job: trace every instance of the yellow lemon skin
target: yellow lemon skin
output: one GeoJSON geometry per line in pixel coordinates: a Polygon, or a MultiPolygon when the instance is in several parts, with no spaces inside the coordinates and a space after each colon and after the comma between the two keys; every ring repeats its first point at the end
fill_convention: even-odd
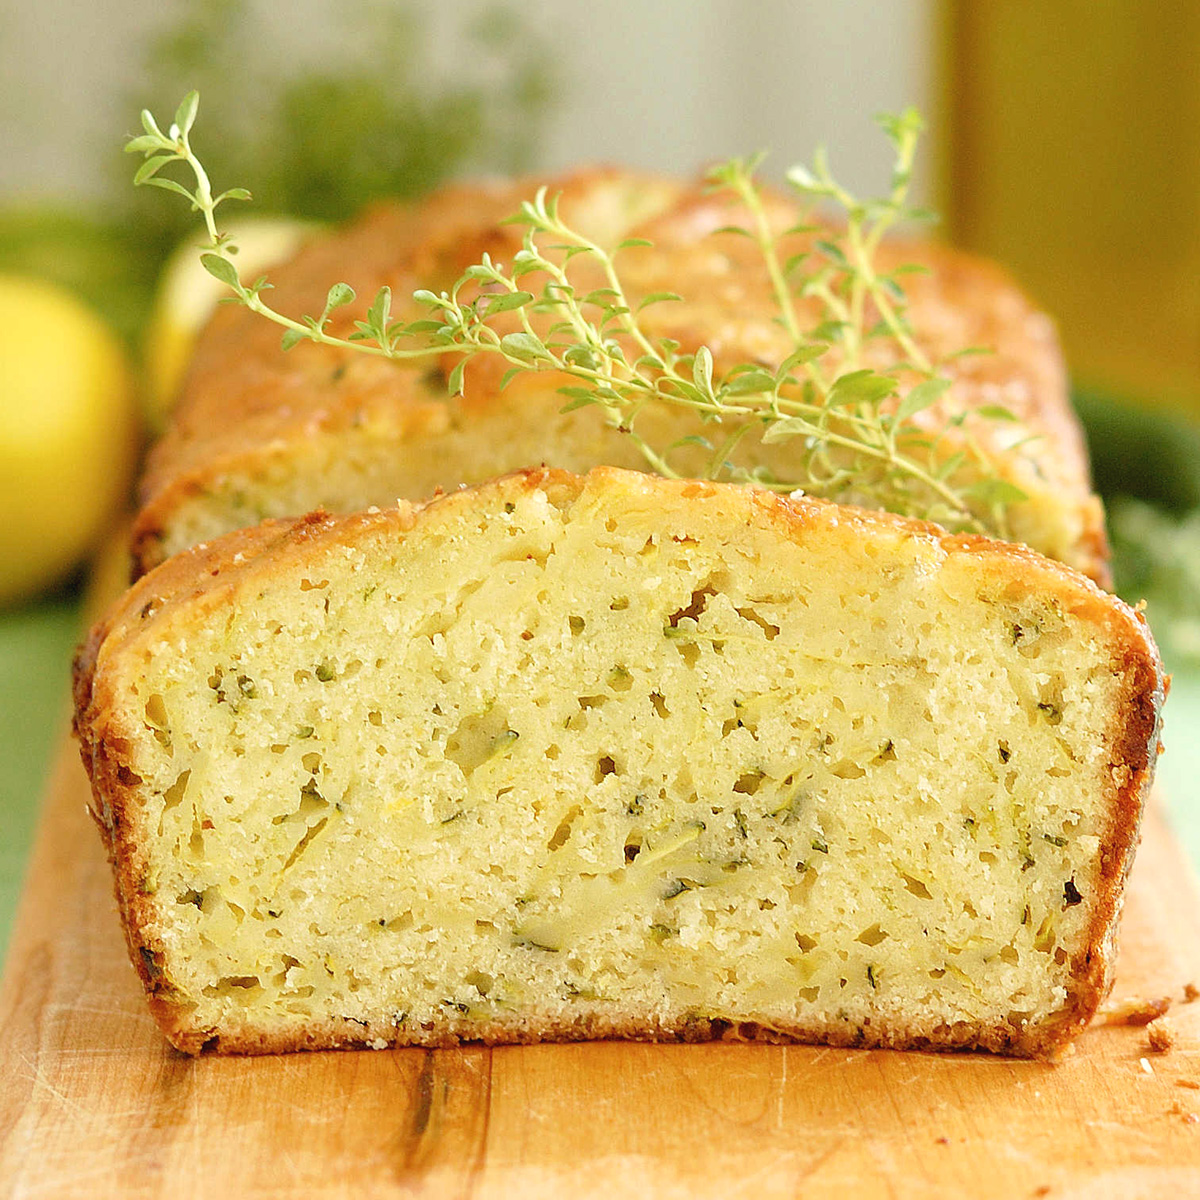
{"type": "MultiPolygon", "coordinates": [[[[152,430],[161,431],[183,380],[196,338],[221,298],[230,295],[229,289],[207,272],[199,259],[207,244],[201,233],[186,238],[169,256],[159,276],[152,313],[145,336],[143,356],[146,380],[146,414],[152,430]]],[[[236,262],[243,281],[250,282],[265,269],[291,257],[321,226],[292,217],[254,216],[230,219],[223,227],[238,248],[236,262]]]]}
{"type": "Polygon", "coordinates": [[[94,545],[128,492],[138,444],[138,413],[126,357],[120,342],[105,324],[71,293],[38,279],[0,274],[0,604],[7,605],[32,596],[63,578],[94,545]]]}

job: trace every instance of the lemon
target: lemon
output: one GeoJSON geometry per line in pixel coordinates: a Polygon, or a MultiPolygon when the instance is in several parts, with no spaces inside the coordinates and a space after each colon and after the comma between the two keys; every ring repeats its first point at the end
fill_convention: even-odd
{"type": "MultiPolygon", "coordinates": [[[[203,268],[199,256],[208,244],[201,233],[185,239],[167,259],[160,276],[144,345],[147,415],[153,429],[161,429],[180,386],[197,335],[220,299],[230,291],[203,268]]],[[[238,249],[236,260],[241,278],[249,283],[266,268],[290,257],[319,226],[293,218],[260,216],[230,220],[222,226],[238,249]]]]}
{"type": "Polygon", "coordinates": [[[59,580],[92,548],[126,494],[134,464],[138,438],[137,408],[123,347],[109,328],[70,292],[32,277],[0,275],[0,604],[23,599],[59,580]]]}

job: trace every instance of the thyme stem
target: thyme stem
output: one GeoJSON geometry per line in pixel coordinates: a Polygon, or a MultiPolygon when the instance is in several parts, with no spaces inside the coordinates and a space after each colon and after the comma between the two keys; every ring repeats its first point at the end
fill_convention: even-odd
{"type": "MultiPolygon", "coordinates": [[[[544,187],[512,220],[525,227],[523,245],[508,269],[484,255],[446,292],[417,291],[413,298],[427,313],[417,322],[390,321],[391,290],[383,288],[353,333],[343,337],[328,330],[331,313],[356,298],[348,284],[332,285],[322,314],[298,319],[279,312],[264,301],[265,278],[248,285],[238,274],[233,244],[220,229],[216,211],[225,200],[251,198],[242,188],[214,195],[209,177],[189,142],[199,98],[190,92],[165,135],[148,112],[142,114],[143,133],[125,147],[146,156],[134,182],[181,193],[202,216],[209,240],[200,261],[245,307],[282,327],[285,350],[303,340],[401,362],[451,354],[459,356],[450,376],[450,392],[461,390],[465,363],[478,355],[499,355],[512,373],[553,369],[569,378],[567,409],[598,404],[608,423],[628,435],[653,471],[678,478],[669,454],[648,444],[634,426],[646,406],[666,404],[728,428],[709,459],[707,477],[745,479],[777,491],[812,490],[929,517],[962,528],[1003,528],[1004,507],[1024,496],[998,477],[970,437],[957,435],[964,448],[948,455],[943,448],[945,429],[932,438],[911,420],[949,387],[911,334],[895,279],[880,274],[874,262],[884,234],[904,217],[920,121],[913,111],[880,120],[897,153],[888,197],[860,203],[834,179],[820,150],[812,168],[793,167],[788,180],[812,202],[833,201],[846,213],[845,234],[830,231],[814,243],[828,261],[805,275],[795,270],[803,255],[784,261],[755,176],[759,160],[732,160],[711,172],[713,184],[730,190],[749,215],[749,234],[761,256],[780,321],[794,349],[776,369],[746,362],[717,373],[711,351],[702,345],[690,353],[647,332],[620,278],[615,256],[635,239],[610,251],[568,226],[544,187]],[[799,438],[798,471],[787,478],[739,465],[733,457],[756,429],[765,445],[799,438]],[[882,373],[863,367],[868,303],[900,353],[896,365],[882,373]],[[598,266],[606,286],[580,298],[571,264],[579,256],[598,266]],[[819,302],[827,319],[811,334],[801,328],[800,299],[819,302]],[[159,172],[181,163],[195,181],[193,190],[159,172]],[[832,379],[819,360],[836,346],[838,375],[832,379]],[[525,277],[540,279],[537,291],[524,290],[525,277]],[[899,379],[919,378],[904,396],[899,379]],[[510,310],[516,322],[494,320],[510,310]]],[[[656,294],[641,301],[644,306],[676,297],[656,294]]]]}

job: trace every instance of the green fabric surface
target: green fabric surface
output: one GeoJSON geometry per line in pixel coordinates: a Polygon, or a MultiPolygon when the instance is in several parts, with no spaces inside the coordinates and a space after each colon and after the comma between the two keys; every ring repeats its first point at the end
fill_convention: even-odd
{"type": "Polygon", "coordinates": [[[0,961],[4,959],[41,800],[52,757],[68,726],[70,661],[80,632],[80,604],[75,596],[62,596],[0,615],[0,759],[6,766],[0,774],[0,961]]]}

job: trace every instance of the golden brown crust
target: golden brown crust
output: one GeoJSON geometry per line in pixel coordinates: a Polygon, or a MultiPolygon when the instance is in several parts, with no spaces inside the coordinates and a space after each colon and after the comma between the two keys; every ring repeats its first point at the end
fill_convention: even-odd
{"type": "Polygon", "coordinates": [[[978,1048],[1028,1057],[1051,1057],[1086,1025],[1111,988],[1117,926],[1124,883],[1136,848],[1143,805],[1153,774],[1165,682],[1159,657],[1140,615],[1064,565],[1041,557],[1027,547],[968,535],[950,535],[930,524],[801,497],[784,499],[770,492],[695,481],[672,481],[599,467],[586,480],[555,469],[529,470],[415,505],[336,518],[317,513],[293,522],[271,522],[183,553],[141,579],[93,630],[75,662],[75,728],[96,799],[92,811],[114,866],[116,893],[133,963],[150,997],[155,1016],[172,1042],[192,1054],[206,1048],[245,1053],[381,1044],[446,1045],[466,1038],[492,1043],[607,1037],[685,1041],[711,1037],[765,1037],[842,1045],[942,1049],[978,1048]],[[193,1028],[162,966],[164,947],[156,940],[151,901],[141,893],[144,851],[130,835],[127,810],[138,803],[138,778],[129,765],[129,741],[114,716],[118,700],[103,669],[105,662],[136,655],[150,632],[168,627],[174,609],[221,604],[221,598],[271,575],[281,555],[294,563],[331,545],[347,545],[377,533],[403,534],[422,521],[422,513],[442,505],[479,505],[520,492],[545,491],[552,503],[568,505],[586,486],[617,486],[652,499],[719,497],[725,506],[745,505],[748,520],[768,520],[786,537],[800,539],[808,526],[831,523],[868,532],[888,528],[930,541],[946,556],[969,555],[984,559],[983,575],[1003,584],[1018,566],[1024,585],[1104,629],[1106,643],[1120,647],[1120,662],[1114,669],[1125,681],[1125,695],[1107,742],[1116,795],[1110,828],[1103,842],[1099,895],[1086,946],[1074,957],[1068,998],[1054,1021],[1021,1032],[1006,1024],[991,1027],[883,1028],[792,1025],[770,1029],[696,1018],[669,1025],[633,1014],[612,1021],[590,1016],[568,1025],[534,1014],[510,1024],[455,1023],[453,1016],[434,1029],[402,1029],[331,1022],[276,1034],[232,1029],[217,1033],[193,1028]]]}
{"type": "MultiPolygon", "coordinates": [[[[276,327],[241,308],[221,309],[200,339],[185,387],[167,433],[150,454],[134,536],[135,560],[143,571],[163,558],[162,543],[181,509],[231,475],[259,477],[316,437],[351,442],[364,429],[399,457],[500,406],[503,363],[477,360],[468,367],[464,398],[446,401],[444,373],[419,371],[308,343],[283,354],[276,327]]],[[[970,412],[988,404],[1006,407],[1018,418],[1012,425],[968,419],[965,429],[1018,485],[1066,514],[1064,528],[1043,551],[1065,558],[1103,584],[1107,582],[1107,549],[1100,503],[1090,494],[1085,446],[1068,402],[1064,369],[1051,322],[1033,308],[1005,273],[989,263],[932,243],[898,241],[881,249],[881,265],[888,269],[916,259],[931,270],[907,278],[912,323],[924,348],[935,360],[970,346],[988,346],[994,353],[957,358],[946,367],[956,382],[951,399],[919,416],[931,428],[944,429],[951,405],[970,412]]],[[[563,211],[578,224],[592,221],[654,240],[655,248],[626,251],[621,271],[633,298],[668,289],[688,297],[686,303],[653,305],[641,317],[651,334],[679,340],[685,351],[706,343],[725,367],[739,361],[779,362],[792,348],[773,320],[774,301],[756,249],[746,239],[713,231],[738,219],[737,209],[698,186],[686,188],[659,178],[609,170],[584,170],[549,182],[563,193],[563,211]]],[[[499,222],[536,188],[535,180],[444,188],[418,207],[380,207],[338,235],[313,241],[274,275],[273,303],[284,312],[317,312],[331,280],[347,280],[357,291],[357,301],[334,314],[333,331],[347,334],[382,284],[391,285],[397,316],[418,316],[410,294],[418,287],[443,288],[485,251],[504,261],[519,245],[519,231],[499,222]]],[[[528,418],[536,424],[558,410],[557,377],[545,376],[527,396],[528,418]]],[[[768,193],[772,221],[782,230],[796,221],[793,203],[768,193]]],[[[450,463],[440,484],[449,487],[470,476],[469,466],[450,463]]],[[[782,239],[786,254],[811,248],[803,235],[782,239]]],[[[893,352],[885,342],[876,342],[880,367],[890,364],[893,352]]],[[[802,325],[816,324],[816,308],[799,313],[802,325]]],[[[498,471],[528,464],[520,459],[495,465],[498,471]]],[[[424,486],[400,490],[411,499],[423,493],[424,486]]],[[[315,491],[311,506],[333,502],[315,491]]]]}

